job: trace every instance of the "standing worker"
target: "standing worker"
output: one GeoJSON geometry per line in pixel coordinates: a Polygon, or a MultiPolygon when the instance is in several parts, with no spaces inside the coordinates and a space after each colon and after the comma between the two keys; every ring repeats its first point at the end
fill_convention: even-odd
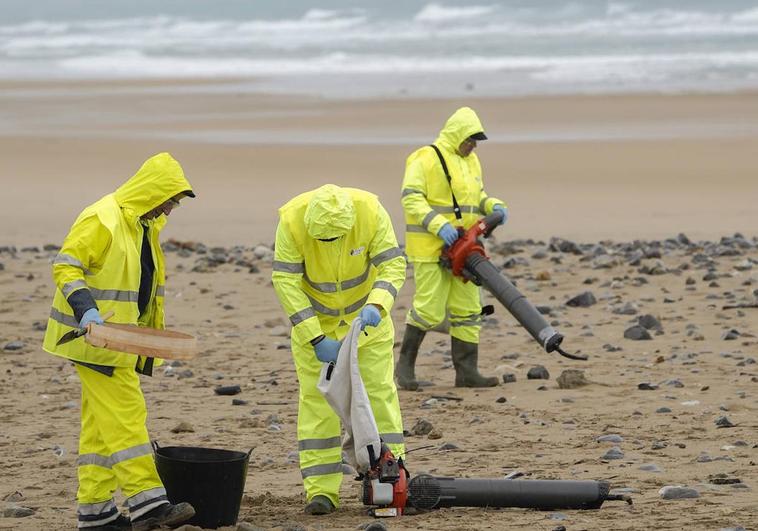
{"type": "Polygon", "coordinates": [[[82,385],[81,418],[78,466],[78,528],[89,530],[125,530],[143,531],[166,525],[177,525],[191,518],[196,511],[189,503],[170,504],[156,468],[146,425],[147,412],[138,374],[151,375],[154,364],[159,365],[161,360],[91,346],[80,339],[57,345],[61,336],[75,328],[84,328],[90,323],[103,324],[102,314],[113,310],[113,322],[162,329],[164,325],[164,300],[165,278],[164,258],[158,237],[169,215],[184,196],[195,197],[179,163],[167,153],[161,153],[147,160],[136,174],[115,191],[86,208],[77,218],[53,263],[53,277],[57,287],[43,345],[47,352],[74,361],[82,385]],[[130,518],[121,515],[113,499],[113,494],[118,487],[126,498],[130,518]]]}
{"type": "Polygon", "coordinates": [[[459,387],[489,387],[497,385],[497,377],[484,377],[478,371],[478,350],[482,313],[479,287],[471,282],[465,282],[440,265],[440,256],[443,248],[452,245],[459,237],[458,228],[469,229],[482,216],[497,211],[502,212],[502,225],[507,220],[508,212],[504,202],[487,196],[484,189],[479,159],[473,151],[479,141],[487,139],[480,121],[473,109],[462,107],[448,119],[434,144],[420,148],[408,157],[401,193],[406,223],[406,252],[414,270],[415,291],[412,306],[407,315],[405,332],[396,371],[398,383],[404,389],[416,391],[415,364],[419,348],[427,331],[449,320],[452,358],[456,373],[455,385],[459,387]]]}
{"type": "Polygon", "coordinates": [[[359,315],[366,328],[358,343],[359,369],[382,440],[398,458],[404,455],[403,427],[397,391],[393,378],[393,354],[394,330],[390,310],[405,279],[406,262],[395,236],[389,216],[375,195],[360,190],[327,184],[315,190],[298,195],[279,209],[280,220],[277,228],[272,278],[277,295],[292,325],[291,345],[299,383],[298,440],[301,473],[307,498],[306,513],[317,515],[332,513],[339,504],[339,490],[343,474],[339,418],[316,387],[323,363],[336,362],[342,339],[347,333],[351,322],[359,315]]]}

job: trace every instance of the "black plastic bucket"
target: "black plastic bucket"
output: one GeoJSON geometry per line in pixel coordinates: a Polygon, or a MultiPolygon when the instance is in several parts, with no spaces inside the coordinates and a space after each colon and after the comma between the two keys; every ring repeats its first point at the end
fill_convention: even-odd
{"type": "Polygon", "coordinates": [[[154,443],[156,468],[165,486],[170,503],[189,502],[197,512],[194,517],[185,523],[212,529],[236,524],[244,489],[250,452],[243,452],[209,448],[176,446],[162,447],[154,443]]]}

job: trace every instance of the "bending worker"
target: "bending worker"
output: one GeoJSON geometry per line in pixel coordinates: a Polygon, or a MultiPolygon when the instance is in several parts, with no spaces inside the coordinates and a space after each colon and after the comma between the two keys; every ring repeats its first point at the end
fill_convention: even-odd
{"type": "Polygon", "coordinates": [[[172,211],[185,196],[195,197],[179,163],[165,152],[147,160],[137,173],[115,191],[86,208],[77,218],[53,263],[53,277],[57,287],[43,345],[47,352],[74,361],[82,386],[81,417],[78,466],[78,528],[89,530],[146,530],[166,525],[175,525],[190,519],[196,511],[188,503],[170,504],[156,468],[146,425],[147,412],[138,374],[149,375],[161,360],[93,347],[80,338],[58,345],[58,341],[65,333],[92,323],[103,324],[103,313],[114,311],[112,322],[162,329],[164,325],[164,296],[165,278],[164,259],[158,237],[172,211]],[[130,518],[121,515],[112,497],[118,487],[126,498],[130,518]]]}
{"type": "Polygon", "coordinates": [[[451,339],[451,353],[456,373],[455,385],[459,387],[488,387],[497,385],[497,377],[483,377],[478,371],[478,350],[482,313],[479,287],[471,282],[465,282],[440,264],[440,256],[444,247],[452,245],[459,237],[458,229],[469,229],[482,216],[498,211],[503,213],[502,225],[507,218],[507,209],[502,201],[488,196],[484,189],[479,159],[473,151],[479,141],[487,139],[480,121],[472,109],[464,107],[457,110],[447,121],[433,145],[420,148],[408,157],[401,193],[406,223],[406,254],[413,265],[415,288],[412,306],[407,315],[406,326],[396,370],[398,384],[404,389],[413,390],[419,388],[415,375],[415,364],[419,348],[427,331],[436,327],[448,320],[451,339]]]}
{"type": "Polygon", "coordinates": [[[358,342],[359,368],[381,438],[396,456],[404,456],[403,428],[397,391],[393,378],[393,356],[394,328],[389,312],[405,279],[406,262],[396,240],[389,216],[375,195],[360,190],[327,184],[315,190],[299,195],[279,209],[280,220],[277,228],[272,278],[277,295],[292,325],[291,345],[299,383],[298,442],[301,472],[308,502],[305,508],[307,514],[325,514],[333,512],[339,503],[339,490],[343,474],[339,418],[317,388],[322,364],[336,361],[341,341],[348,331],[350,324],[358,315],[367,327],[358,342]]]}

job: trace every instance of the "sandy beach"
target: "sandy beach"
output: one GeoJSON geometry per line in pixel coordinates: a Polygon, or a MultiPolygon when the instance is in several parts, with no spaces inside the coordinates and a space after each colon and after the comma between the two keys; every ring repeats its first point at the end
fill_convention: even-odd
{"type": "MultiPolygon", "coordinates": [[[[433,139],[449,113],[464,104],[479,112],[490,139],[478,148],[488,192],[508,202],[512,217],[490,244],[493,260],[535,304],[544,305],[569,350],[589,354],[589,362],[575,362],[542,352],[506,311],[499,308],[482,331],[481,370],[491,374],[513,374],[517,381],[486,390],[456,389],[446,336],[430,335],[422,347],[417,372],[435,386],[400,394],[408,447],[434,446],[409,455],[410,473],[499,478],[515,470],[539,479],[604,479],[633,497],[634,505],[610,501],[597,511],[447,509],[383,522],[390,529],[683,529],[758,528],[758,368],[758,296],[758,175],[758,94],[572,96],[531,98],[346,100],[261,95],[204,82],[0,83],[0,392],[3,508],[30,507],[30,517],[0,517],[0,529],[74,529],[80,386],[72,365],[44,353],[40,347],[53,292],[50,261],[79,211],[130,177],[149,155],[169,150],[182,164],[199,197],[172,214],[163,241],[193,242],[185,252],[167,251],[167,324],[198,336],[203,350],[197,360],[159,369],[155,377],[143,379],[151,436],[162,445],[196,445],[253,451],[239,520],[264,529],[354,529],[370,521],[359,499],[359,485],[346,475],[340,511],[328,520],[304,516],[296,439],[297,383],[288,347],[288,325],[270,284],[271,250],[278,206],[296,194],[328,182],[377,192],[393,219],[399,240],[403,239],[400,187],[406,155],[433,139]],[[561,390],[556,379],[566,369],[583,369],[588,385],[561,390]],[[698,498],[665,501],[658,490],[670,484],[695,488],[698,498]],[[214,395],[214,386],[240,384],[245,405],[233,406],[231,397],[214,395]],[[648,341],[624,338],[625,331],[640,321],[650,325],[648,341]],[[431,422],[442,437],[433,440],[413,429],[421,418],[431,422]],[[586,307],[567,306],[566,301],[589,290],[597,301],[586,307]],[[538,364],[549,370],[548,380],[527,380],[527,371],[538,364]],[[182,421],[191,424],[191,432],[172,433],[182,421]]],[[[392,311],[399,337],[414,287],[410,275],[392,311]]]]}

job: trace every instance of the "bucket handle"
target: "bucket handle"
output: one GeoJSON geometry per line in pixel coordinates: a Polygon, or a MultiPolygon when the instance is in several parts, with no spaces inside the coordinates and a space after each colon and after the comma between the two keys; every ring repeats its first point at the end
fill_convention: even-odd
{"type": "Polygon", "coordinates": [[[160,448],[159,444],[157,440],[152,440],[151,443],[154,453],[158,453],[157,452],[160,448]]]}
{"type": "Polygon", "coordinates": [[[255,448],[253,446],[247,453],[247,454],[246,458],[248,461],[252,453],[255,448]]]}

